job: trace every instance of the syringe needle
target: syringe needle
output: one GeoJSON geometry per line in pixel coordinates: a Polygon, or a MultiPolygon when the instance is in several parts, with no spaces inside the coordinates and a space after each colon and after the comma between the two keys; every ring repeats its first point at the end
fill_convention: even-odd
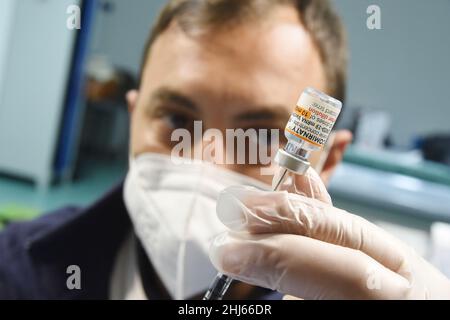
{"type": "Polygon", "coordinates": [[[279,187],[283,181],[286,175],[288,170],[286,168],[282,168],[282,173],[278,176],[278,180],[274,183],[273,183],[272,187],[272,191],[277,191],[279,187]]]}

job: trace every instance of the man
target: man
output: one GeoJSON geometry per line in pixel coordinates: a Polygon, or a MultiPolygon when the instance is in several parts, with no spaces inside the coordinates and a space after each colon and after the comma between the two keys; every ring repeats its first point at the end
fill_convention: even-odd
{"type": "MultiPolygon", "coordinates": [[[[207,282],[211,280],[210,268],[205,275],[198,271],[203,265],[204,252],[191,245],[182,233],[169,223],[162,232],[162,226],[178,205],[180,211],[186,207],[178,195],[157,189],[152,193],[144,193],[145,183],[159,183],[178,170],[153,154],[170,155],[175,143],[170,139],[175,129],[193,130],[194,120],[202,121],[203,130],[214,128],[223,132],[227,129],[283,129],[301,91],[309,85],[344,101],[347,52],[343,28],[338,17],[327,0],[267,0],[263,1],[219,0],[173,0],[166,5],[152,31],[144,57],[140,88],[127,95],[131,117],[131,138],[130,145],[131,167],[125,187],[119,186],[87,209],[67,208],[28,223],[10,225],[0,236],[0,298],[17,299],[105,299],[148,298],[152,299],[200,297],[207,282]],[[189,275],[199,278],[191,284],[189,275]],[[155,210],[171,204],[168,210],[155,210]]],[[[352,138],[347,131],[338,132],[322,174],[323,180],[327,180],[342,157],[343,151],[352,138]]],[[[260,165],[225,164],[225,168],[241,175],[224,174],[224,181],[230,177],[233,182],[248,176],[269,184],[272,177],[260,175],[260,165]]],[[[229,298],[268,298],[270,293],[237,283],[231,290],[229,298]]],[[[196,236],[208,231],[209,226],[201,224],[215,213],[202,211],[197,227],[196,236]]],[[[208,178],[218,177],[224,172],[202,167],[201,172],[211,172],[208,178]]],[[[181,174],[195,171],[187,167],[181,174]]],[[[178,223],[176,215],[172,223],[178,223]]]]}

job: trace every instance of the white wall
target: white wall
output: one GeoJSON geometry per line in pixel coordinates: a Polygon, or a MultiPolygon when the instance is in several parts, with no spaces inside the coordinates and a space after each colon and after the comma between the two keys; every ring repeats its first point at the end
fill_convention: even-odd
{"type": "Polygon", "coordinates": [[[349,91],[349,105],[359,105],[388,109],[393,119],[393,134],[394,142],[406,146],[416,134],[422,134],[445,131],[450,132],[450,99],[447,95],[450,91],[450,0],[334,0],[348,28],[351,52],[351,61],[349,91]],[[366,26],[366,9],[371,3],[381,6],[382,20],[382,30],[368,30],[366,26]]]}
{"type": "Polygon", "coordinates": [[[63,110],[65,94],[76,31],[69,31],[66,26],[67,15],[66,10],[69,4],[77,4],[80,0],[50,0],[44,1],[14,0],[10,18],[10,34],[3,72],[2,94],[0,98],[0,172],[8,173],[33,179],[42,186],[46,186],[51,178],[53,161],[61,116],[63,110]]]}
{"type": "MultiPolygon", "coordinates": [[[[5,79],[5,73],[9,49],[9,45],[10,39],[13,15],[14,9],[14,0],[4,0],[0,2],[0,100],[2,96],[3,83],[5,79]]],[[[0,111],[0,117],[1,115],[1,109],[0,111]]],[[[1,100],[0,103],[1,106],[1,100]]]]}

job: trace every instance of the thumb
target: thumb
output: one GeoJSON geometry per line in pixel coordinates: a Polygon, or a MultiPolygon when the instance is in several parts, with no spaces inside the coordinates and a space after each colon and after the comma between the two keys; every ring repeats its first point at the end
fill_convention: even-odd
{"type": "Polygon", "coordinates": [[[316,199],[328,204],[332,204],[331,198],[321,178],[318,174],[314,169],[310,167],[304,175],[300,175],[287,173],[289,176],[282,183],[277,190],[280,191],[286,191],[295,194],[314,199],[316,199]]]}

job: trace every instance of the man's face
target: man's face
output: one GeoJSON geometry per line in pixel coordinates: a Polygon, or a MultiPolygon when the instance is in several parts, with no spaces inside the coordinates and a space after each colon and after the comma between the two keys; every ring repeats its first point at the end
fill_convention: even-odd
{"type": "MultiPolygon", "coordinates": [[[[153,45],[143,74],[141,86],[135,102],[131,101],[132,116],[131,131],[131,151],[134,156],[148,152],[170,154],[175,143],[170,140],[173,130],[183,128],[192,131],[194,120],[202,120],[203,131],[214,127],[225,133],[225,129],[280,129],[280,138],[283,138],[283,130],[301,92],[308,86],[327,91],[323,68],[318,51],[309,35],[300,22],[296,11],[292,8],[279,6],[265,21],[245,23],[232,29],[224,29],[216,32],[212,31],[201,36],[194,36],[184,33],[175,22],[157,38],[153,45]]],[[[227,168],[270,183],[270,177],[261,176],[258,165],[227,165],[227,168]]]]}

